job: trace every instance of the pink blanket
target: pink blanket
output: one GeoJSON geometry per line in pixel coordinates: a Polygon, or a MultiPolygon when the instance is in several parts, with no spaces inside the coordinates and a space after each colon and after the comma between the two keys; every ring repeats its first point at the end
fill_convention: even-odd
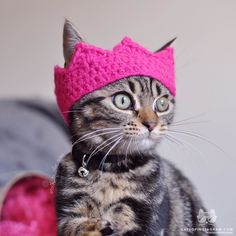
{"type": "Polygon", "coordinates": [[[54,186],[47,177],[31,174],[20,178],[11,185],[6,192],[3,199],[2,204],[0,216],[0,235],[3,236],[57,236],[56,227],[56,216],[55,211],[54,190],[54,186]]]}

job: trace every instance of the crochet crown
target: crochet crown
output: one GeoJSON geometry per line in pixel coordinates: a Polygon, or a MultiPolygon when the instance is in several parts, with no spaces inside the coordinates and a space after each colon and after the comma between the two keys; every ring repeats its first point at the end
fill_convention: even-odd
{"type": "Polygon", "coordinates": [[[105,50],[88,44],[83,42],[78,43],[75,47],[75,52],[69,65],[65,69],[55,65],[54,71],[55,81],[55,92],[58,105],[65,121],[68,122],[68,114],[75,102],[85,95],[108,84],[126,77],[138,75],[149,76],[161,82],[170,92],[175,97],[175,84],[174,63],[173,48],[168,47],[161,51],[154,53],[146,49],[126,36],[122,41],[111,50],[105,50]]]}

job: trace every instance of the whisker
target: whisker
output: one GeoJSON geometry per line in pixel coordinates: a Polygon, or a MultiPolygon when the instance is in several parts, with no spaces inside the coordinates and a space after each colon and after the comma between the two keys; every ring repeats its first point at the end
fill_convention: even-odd
{"type": "Polygon", "coordinates": [[[127,146],[125,158],[125,161],[126,167],[128,163],[127,164],[127,160],[128,150],[132,141],[132,138],[134,137],[131,137],[129,142],[127,146]]]}
{"type": "Polygon", "coordinates": [[[87,166],[89,162],[92,157],[93,156],[97,153],[104,149],[104,148],[108,146],[117,140],[122,136],[122,133],[120,133],[118,134],[113,136],[105,141],[96,148],[90,155],[87,161],[87,166]],[[103,145],[109,141],[110,141],[110,140],[113,140],[110,142],[104,146],[103,145]],[[115,139],[113,138],[117,138],[114,140],[111,139],[115,139]],[[118,138],[115,137],[119,136],[118,137],[118,138]]]}
{"type": "Polygon", "coordinates": [[[173,122],[172,124],[182,123],[183,121],[187,121],[198,118],[199,117],[201,117],[207,114],[208,113],[205,112],[201,113],[197,115],[189,117],[186,118],[178,121],[173,122]]]}
{"type": "Polygon", "coordinates": [[[168,129],[169,132],[171,132],[179,134],[187,135],[192,137],[199,138],[201,140],[205,141],[210,144],[212,145],[225,154],[226,154],[224,150],[220,147],[211,141],[207,138],[193,131],[183,130],[176,130],[168,129]]]}
{"type": "Polygon", "coordinates": [[[175,139],[170,136],[171,135],[166,134],[165,137],[167,139],[173,143],[178,144],[176,145],[182,144],[182,143],[175,139]]]}
{"type": "Polygon", "coordinates": [[[100,136],[107,134],[109,134],[119,132],[119,130],[115,130],[117,131],[111,131],[105,132],[98,134],[86,137],[85,138],[76,140],[73,144],[72,147],[74,147],[74,145],[75,145],[86,140],[100,136]]]}
{"type": "Polygon", "coordinates": [[[127,143],[127,139],[124,139],[126,140],[122,140],[124,141],[121,147],[122,147],[123,151],[124,151],[126,143],[127,143]]]}
{"type": "Polygon", "coordinates": [[[139,146],[137,140],[138,140],[136,136],[135,141],[135,142],[137,149],[137,150],[140,155],[141,156],[143,155],[141,154],[139,146]]]}
{"type": "Polygon", "coordinates": [[[121,131],[117,130],[112,130],[114,131],[109,131],[96,134],[95,134],[91,136],[84,137],[83,139],[78,139],[79,142],[85,141],[85,140],[93,138],[99,136],[112,133],[119,132],[121,131]]]}
{"type": "Polygon", "coordinates": [[[91,134],[104,131],[116,130],[120,130],[123,128],[104,128],[102,129],[96,130],[85,134],[78,139],[84,139],[82,138],[86,137],[91,134]]]}
{"type": "Polygon", "coordinates": [[[108,155],[113,149],[120,141],[122,138],[121,136],[115,143],[108,151],[104,157],[103,158],[99,166],[99,170],[101,166],[102,168],[101,170],[103,170],[103,168],[105,162],[106,158],[108,155]]]}
{"type": "MultiPolygon", "coordinates": [[[[175,149],[177,145],[177,149],[179,152],[179,149],[178,148],[184,144],[182,143],[178,140],[169,136],[167,133],[164,137],[165,141],[166,140],[170,142],[163,142],[166,143],[168,145],[167,149],[172,151],[172,148],[174,145],[175,149]],[[171,146],[172,144],[173,146],[171,146]]],[[[174,152],[174,156],[176,154],[175,150],[174,152]]]]}
{"type": "Polygon", "coordinates": [[[191,125],[200,124],[209,123],[209,121],[199,121],[195,122],[191,122],[181,123],[183,122],[179,123],[174,123],[170,124],[170,127],[180,126],[187,125],[191,125]]]}
{"type": "Polygon", "coordinates": [[[179,144],[186,146],[188,149],[189,147],[190,152],[191,150],[195,151],[200,154],[200,156],[204,157],[204,155],[201,151],[194,147],[194,145],[193,145],[189,142],[187,142],[187,141],[173,136],[169,134],[166,134],[166,137],[168,137],[173,140],[175,140],[176,143],[179,144]]]}

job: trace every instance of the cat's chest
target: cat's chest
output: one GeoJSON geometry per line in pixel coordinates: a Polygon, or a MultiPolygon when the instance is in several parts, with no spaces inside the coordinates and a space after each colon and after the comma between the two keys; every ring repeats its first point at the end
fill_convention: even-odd
{"type": "Polygon", "coordinates": [[[131,197],[135,195],[137,197],[141,197],[142,193],[138,191],[138,186],[136,182],[132,180],[131,176],[128,174],[103,173],[98,175],[90,177],[86,190],[99,204],[103,204],[108,205],[114,202],[116,202],[125,197],[131,197]]]}

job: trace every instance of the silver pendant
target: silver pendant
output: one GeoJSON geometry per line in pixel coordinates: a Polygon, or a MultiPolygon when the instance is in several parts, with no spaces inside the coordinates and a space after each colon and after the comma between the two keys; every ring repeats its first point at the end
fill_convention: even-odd
{"type": "Polygon", "coordinates": [[[85,178],[83,177],[87,177],[89,173],[89,171],[84,167],[80,167],[78,170],[79,176],[85,178]]]}
{"type": "Polygon", "coordinates": [[[84,154],[82,162],[82,166],[78,169],[78,173],[80,177],[84,178],[88,176],[89,172],[90,171],[86,169],[87,164],[86,163],[84,159],[85,159],[86,155],[87,154],[84,154]]]}

